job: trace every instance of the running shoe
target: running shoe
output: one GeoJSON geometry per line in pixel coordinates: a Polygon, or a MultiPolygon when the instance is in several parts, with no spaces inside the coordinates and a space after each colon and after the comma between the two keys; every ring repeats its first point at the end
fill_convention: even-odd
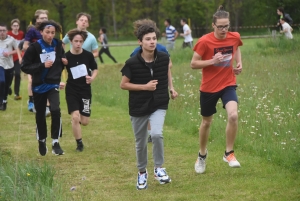
{"type": "Polygon", "coordinates": [[[147,169],[145,173],[142,173],[138,172],[137,183],[136,187],[138,191],[139,190],[142,190],[147,189],[147,180],[148,176],[147,169]]]}
{"type": "Polygon", "coordinates": [[[164,184],[169,183],[171,182],[171,178],[167,175],[165,168],[155,168],[154,171],[154,176],[156,180],[158,180],[160,184],[164,184]]]}
{"type": "Polygon", "coordinates": [[[64,152],[61,148],[58,142],[55,142],[53,146],[52,147],[52,152],[53,154],[58,156],[59,155],[63,155],[64,153],[64,152]]]}
{"type": "Polygon", "coordinates": [[[230,167],[234,168],[238,168],[242,166],[240,164],[236,159],[233,151],[232,153],[231,153],[227,156],[224,155],[223,157],[223,161],[228,163],[230,167]]]}
{"type": "Polygon", "coordinates": [[[46,108],[45,115],[46,117],[50,117],[51,115],[51,113],[48,106],[46,108]]]}
{"type": "Polygon", "coordinates": [[[34,107],[34,103],[29,101],[28,102],[28,111],[33,112],[34,112],[35,108],[34,107]]]}
{"type": "Polygon", "coordinates": [[[200,173],[201,174],[205,172],[206,168],[206,157],[205,159],[203,158],[198,156],[197,160],[196,160],[195,164],[194,168],[195,166],[195,171],[196,173],[200,173]]]}
{"type": "Polygon", "coordinates": [[[14,100],[21,100],[23,98],[21,96],[17,95],[15,95],[14,98],[14,100]]]}
{"type": "Polygon", "coordinates": [[[48,150],[46,144],[46,139],[42,140],[38,140],[39,146],[39,151],[40,155],[45,156],[48,150]]]}
{"type": "Polygon", "coordinates": [[[148,143],[151,143],[152,141],[151,135],[149,135],[148,138],[148,143]]]}
{"type": "Polygon", "coordinates": [[[7,103],[4,103],[0,104],[0,110],[5,111],[7,106],[7,103]]]}
{"type": "Polygon", "coordinates": [[[76,151],[81,152],[83,151],[84,147],[83,143],[81,143],[77,144],[77,146],[76,151]]]}

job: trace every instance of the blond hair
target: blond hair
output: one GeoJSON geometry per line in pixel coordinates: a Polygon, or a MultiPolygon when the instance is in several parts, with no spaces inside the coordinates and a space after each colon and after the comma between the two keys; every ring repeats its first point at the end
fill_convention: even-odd
{"type": "Polygon", "coordinates": [[[13,23],[18,23],[20,26],[20,21],[17,17],[15,20],[14,18],[11,22],[11,25],[15,24],[13,23]]]}
{"type": "Polygon", "coordinates": [[[49,10],[38,9],[40,10],[36,10],[35,15],[34,15],[37,20],[41,14],[46,14],[47,16],[49,12],[47,11],[49,10]]]}

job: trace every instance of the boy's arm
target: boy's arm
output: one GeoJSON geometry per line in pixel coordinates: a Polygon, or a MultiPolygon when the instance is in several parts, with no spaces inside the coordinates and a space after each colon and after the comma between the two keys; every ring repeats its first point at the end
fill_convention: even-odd
{"type": "Polygon", "coordinates": [[[202,60],[201,56],[196,52],[194,52],[191,62],[190,66],[191,66],[192,69],[202,69],[209,66],[216,64],[222,61],[223,57],[222,53],[219,52],[215,54],[215,55],[212,59],[206,60],[202,60]]]}
{"type": "Polygon", "coordinates": [[[238,47],[234,56],[234,58],[236,62],[236,68],[233,68],[233,70],[236,75],[240,74],[242,70],[242,65],[241,52],[239,47],[238,47]]]}
{"type": "Polygon", "coordinates": [[[152,80],[150,81],[146,84],[136,84],[130,83],[130,79],[124,75],[123,74],[122,79],[120,85],[121,89],[125,90],[136,91],[144,91],[142,90],[149,91],[154,91],[156,89],[157,81],[158,80],[152,80]]]}

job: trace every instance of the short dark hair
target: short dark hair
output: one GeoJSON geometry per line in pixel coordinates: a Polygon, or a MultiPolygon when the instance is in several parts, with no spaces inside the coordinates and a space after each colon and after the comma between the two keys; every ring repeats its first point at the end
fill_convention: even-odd
{"type": "Polygon", "coordinates": [[[170,26],[171,24],[171,20],[168,18],[164,20],[169,24],[170,26]]]}
{"type": "Polygon", "coordinates": [[[180,19],[185,23],[187,23],[187,19],[185,18],[180,19]]]}
{"type": "Polygon", "coordinates": [[[61,25],[56,22],[52,20],[46,20],[48,21],[44,21],[40,23],[39,22],[36,26],[36,29],[40,31],[43,31],[46,27],[51,26],[55,27],[55,31],[61,33],[62,31],[61,25]]]}
{"type": "Polygon", "coordinates": [[[67,34],[70,41],[72,41],[76,35],[80,35],[83,39],[84,42],[88,36],[88,35],[87,31],[83,31],[76,28],[71,30],[67,33],[67,34]]]}
{"type": "Polygon", "coordinates": [[[76,21],[78,21],[81,16],[86,16],[88,20],[89,23],[91,20],[91,15],[87,13],[81,12],[77,14],[76,17],[76,21]]]}
{"type": "Polygon", "coordinates": [[[5,27],[6,27],[7,30],[7,25],[4,23],[0,22],[0,26],[5,27]]]}
{"type": "Polygon", "coordinates": [[[158,38],[159,33],[157,28],[153,26],[150,26],[146,24],[144,25],[142,25],[138,28],[137,33],[137,37],[141,42],[145,34],[156,32],[155,33],[158,38]]]}
{"type": "Polygon", "coordinates": [[[284,10],[284,8],[283,7],[279,7],[277,8],[280,12],[285,13],[284,10]]]}
{"type": "Polygon", "coordinates": [[[101,29],[103,33],[106,33],[107,31],[105,27],[101,27],[100,29],[101,29]]]}

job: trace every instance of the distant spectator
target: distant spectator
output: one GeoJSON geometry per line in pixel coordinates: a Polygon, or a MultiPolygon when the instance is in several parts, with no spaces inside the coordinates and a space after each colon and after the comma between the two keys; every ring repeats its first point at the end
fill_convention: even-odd
{"type": "Polygon", "coordinates": [[[178,36],[178,32],[176,31],[175,27],[171,25],[171,20],[169,19],[165,19],[164,24],[166,26],[165,35],[167,40],[167,44],[166,47],[168,51],[173,50],[175,45],[175,41],[178,36]]]}
{"type": "Polygon", "coordinates": [[[188,47],[192,48],[193,46],[193,39],[191,34],[191,30],[188,24],[187,25],[187,21],[184,17],[182,20],[181,18],[181,24],[183,27],[183,33],[180,34],[180,36],[184,37],[184,41],[182,45],[183,48],[188,47]]]}
{"type": "Polygon", "coordinates": [[[293,39],[293,36],[291,32],[293,31],[292,27],[287,23],[285,18],[281,18],[280,21],[282,27],[282,31],[281,29],[280,33],[284,33],[286,37],[287,38],[289,39],[293,39]]]}
{"type": "Polygon", "coordinates": [[[279,17],[278,21],[277,26],[280,27],[281,30],[282,28],[280,21],[281,18],[285,18],[286,19],[285,23],[286,22],[290,25],[294,24],[293,23],[293,21],[289,14],[285,13],[284,9],[282,8],[284,7],[278,7],[277,9],[277,13],[279,16],[279,17]]]}

